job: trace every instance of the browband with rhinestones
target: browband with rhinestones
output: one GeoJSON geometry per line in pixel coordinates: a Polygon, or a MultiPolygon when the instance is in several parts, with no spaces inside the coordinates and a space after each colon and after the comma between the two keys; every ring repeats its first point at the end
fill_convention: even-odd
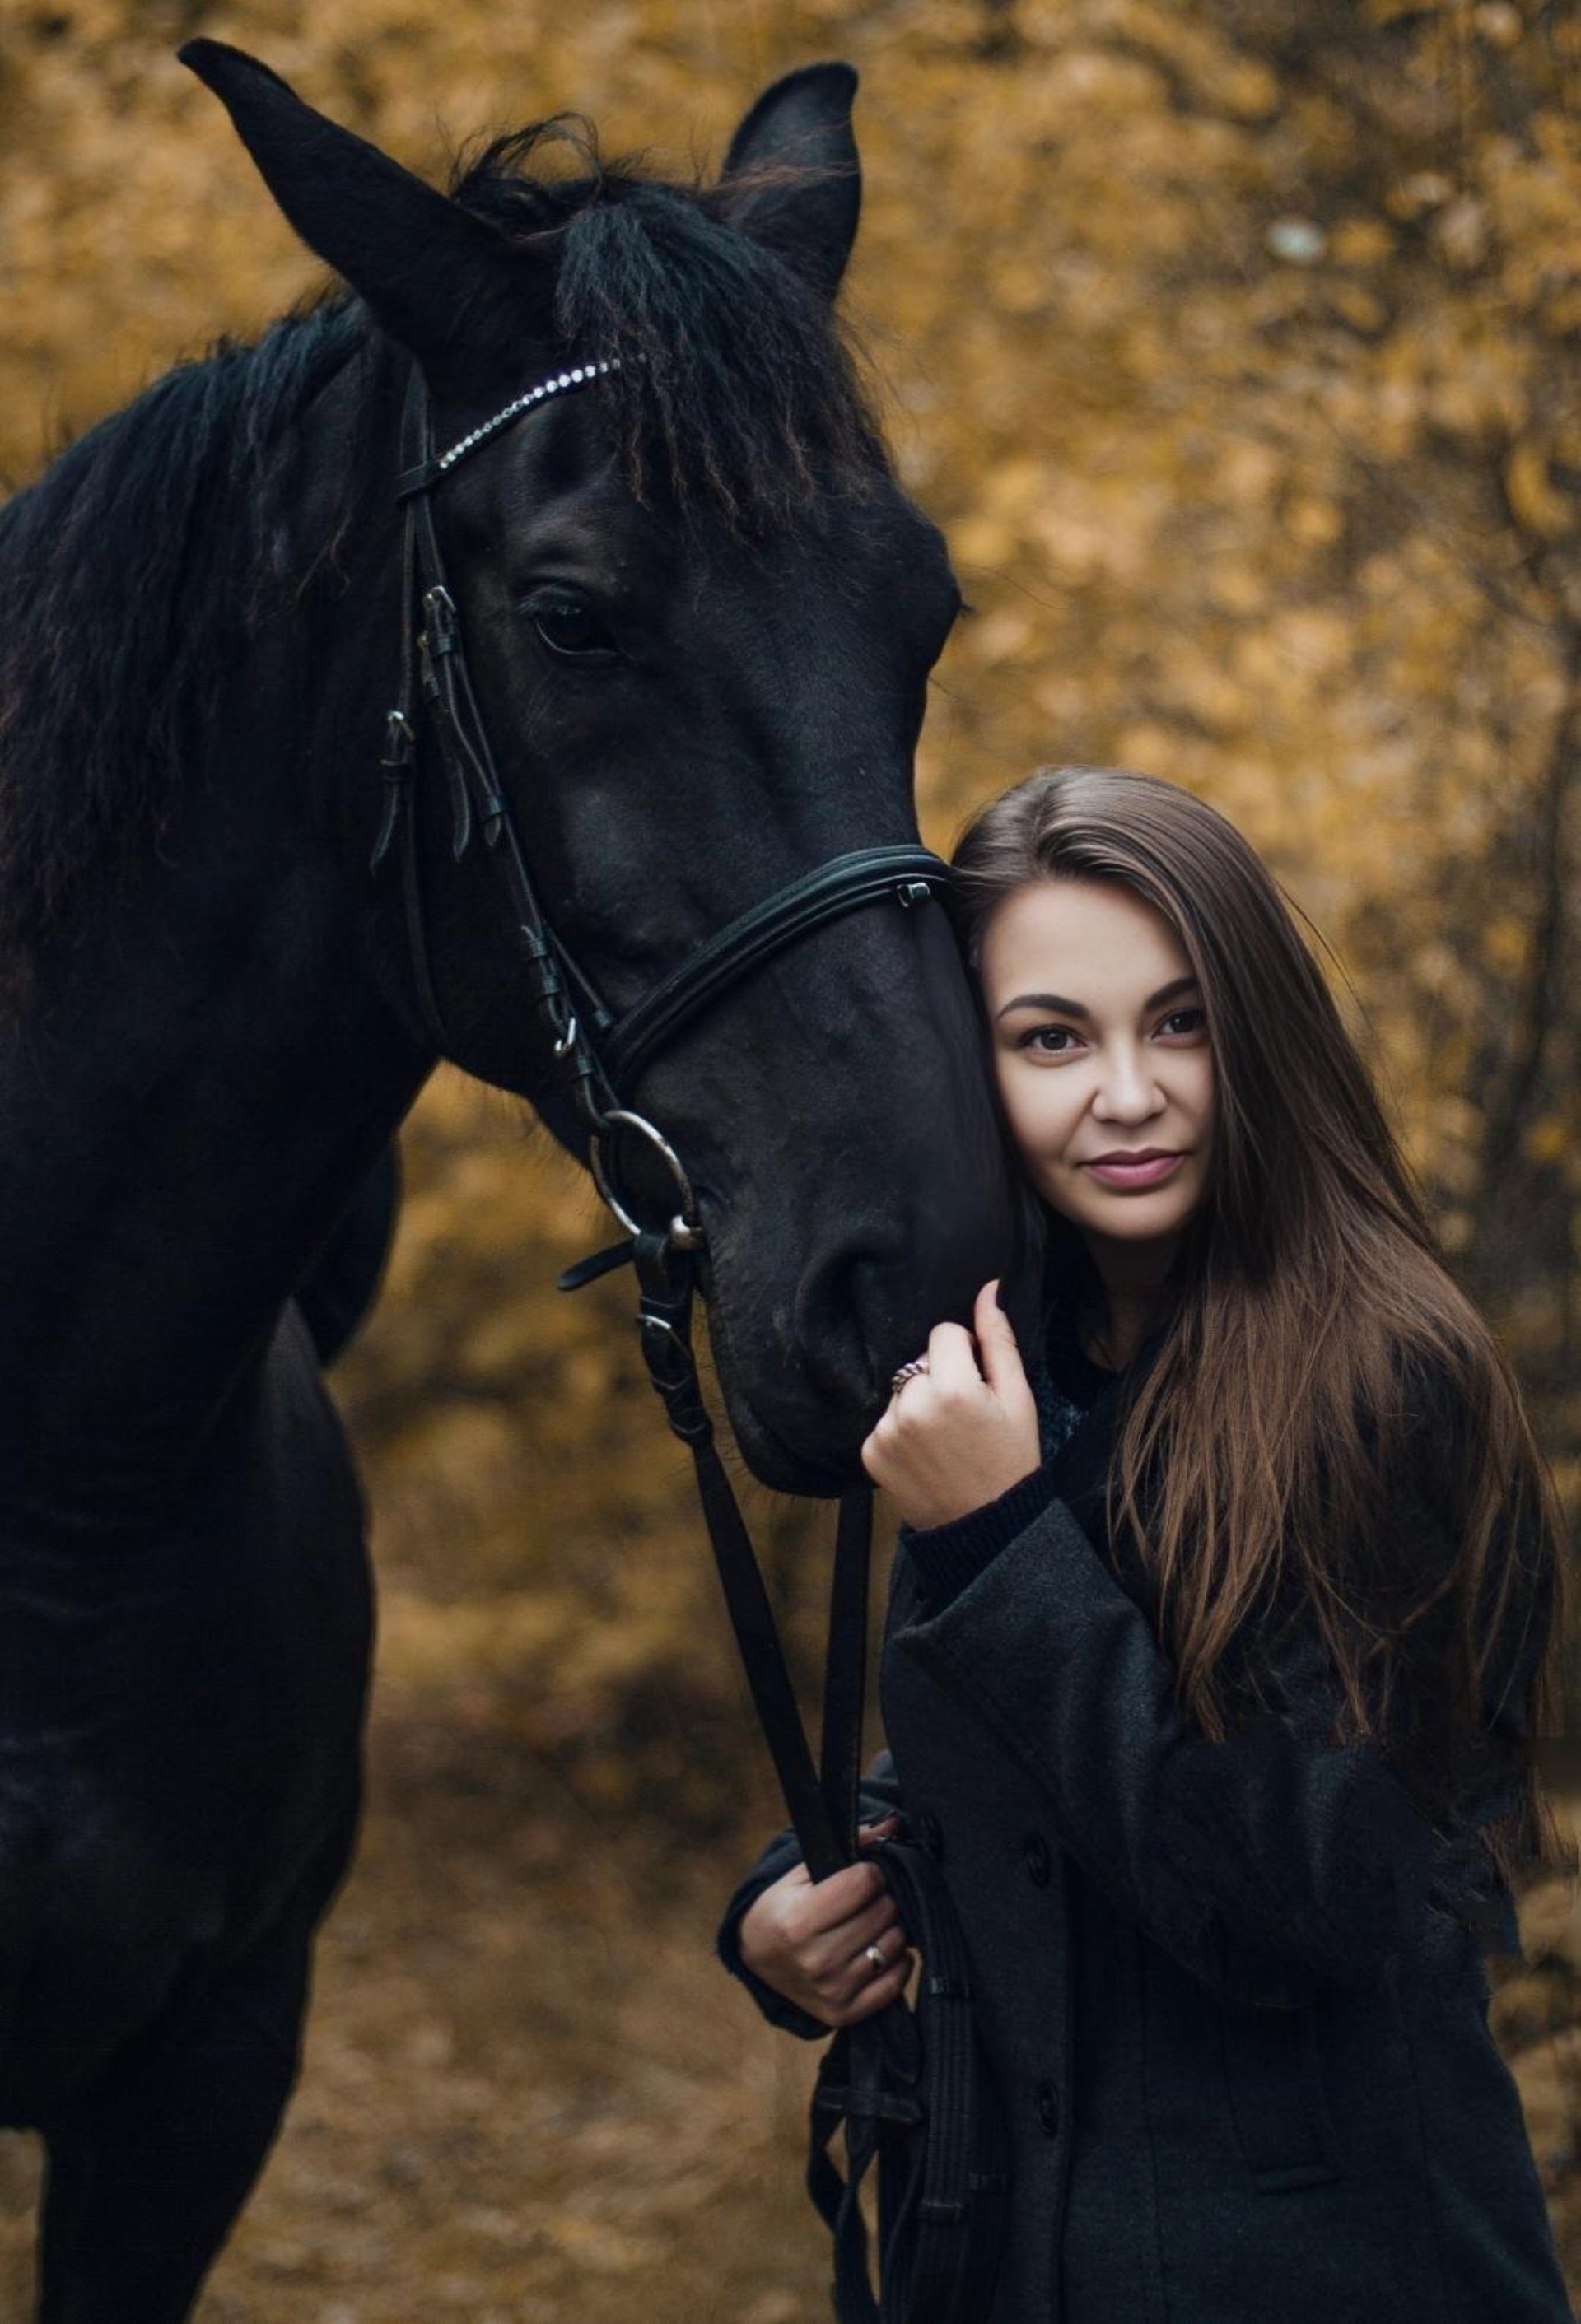
{"type": "Polygon", "coordinates": [[[512,401],[436,457],[424,462],[400,477],[396,496],[397,502],[430,487],[464,458],[532,409],[565,392],[590,384],[598,378],[622,367],[619,356],[574,367],[541,382],[512,401]]]}

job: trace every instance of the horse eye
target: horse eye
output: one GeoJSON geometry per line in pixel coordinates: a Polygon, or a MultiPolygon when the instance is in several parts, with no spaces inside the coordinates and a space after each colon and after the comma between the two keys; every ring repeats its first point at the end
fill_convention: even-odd
{"type": "Polygon", "coordinates": [[[528,614],[544,644],[555,654],[567,658],[606,659],[615,658],[619,649],[607,624],[591,603],[577,590],[559,584],[539,586],[521,601],[519,609],[528,614]]]}

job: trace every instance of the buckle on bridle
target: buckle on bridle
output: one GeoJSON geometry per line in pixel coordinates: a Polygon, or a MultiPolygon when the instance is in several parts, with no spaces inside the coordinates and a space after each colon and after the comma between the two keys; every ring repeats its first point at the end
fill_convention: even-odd
{"type": "Polygon", "coordinates": [[[425,618],[424,640],[430,653],[437,656],[453,653],[457,649],[459,634],[458,616],[455,603],[447,587],[441,584],[436,584],[424,592],[423,602],[425,618]]]}
{"type": "Polygon", "coordinates": [[[392,779],[400,779],[409,768],[415,744],[415,730],[404,707],[395,706],[386,714],[384,748],[379,762],[382,770],[392,779]]]}

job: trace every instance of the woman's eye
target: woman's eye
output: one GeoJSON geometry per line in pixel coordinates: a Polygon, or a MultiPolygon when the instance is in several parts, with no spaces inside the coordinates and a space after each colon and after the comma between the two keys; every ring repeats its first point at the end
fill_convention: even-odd
{"type": "Polygon", "coordinates": [[[527,614],[545,645],[559,656],[587,659],[613,659],[619,650],[607,623],[591,602],[579,592],[563,585],[543,585],[520,601],[520,610],[527,614]]]}
{"type": "Polygon", "coordinates": [[[1062,1056],[1069,1053],[1077,1038],[1068,1027],[1035,1027],[1018,1038],[1018,1048],[1046,1056],[1062,1056]]]}
{"type": "Polygon", "coordinates": [[[1201,1029],[1206,1021],[1206,1010],[1199,1006],[1175,1010],[1160,1023],[1160,1032],[1173,1031],[1188,1034],[1201,1029]]]}

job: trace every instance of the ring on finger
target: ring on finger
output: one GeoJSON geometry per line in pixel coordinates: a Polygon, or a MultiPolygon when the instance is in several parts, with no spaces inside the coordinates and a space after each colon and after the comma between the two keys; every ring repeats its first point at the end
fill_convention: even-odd
{"type": "Polygon", "coordinates": [[[892,1375],[892,1397],[898,1395],[911,1379],[929,1374],[929,1357],[926,1353],[902,1365],[892,1375]]]}
{"type": "Polygon", "coordinates": [[[883,1973],[888,1966],[884,1954],[876,1942],[871,1942],[864,1948],[864,1957],[870,1964],[875,1975],[883,1973]]]}

